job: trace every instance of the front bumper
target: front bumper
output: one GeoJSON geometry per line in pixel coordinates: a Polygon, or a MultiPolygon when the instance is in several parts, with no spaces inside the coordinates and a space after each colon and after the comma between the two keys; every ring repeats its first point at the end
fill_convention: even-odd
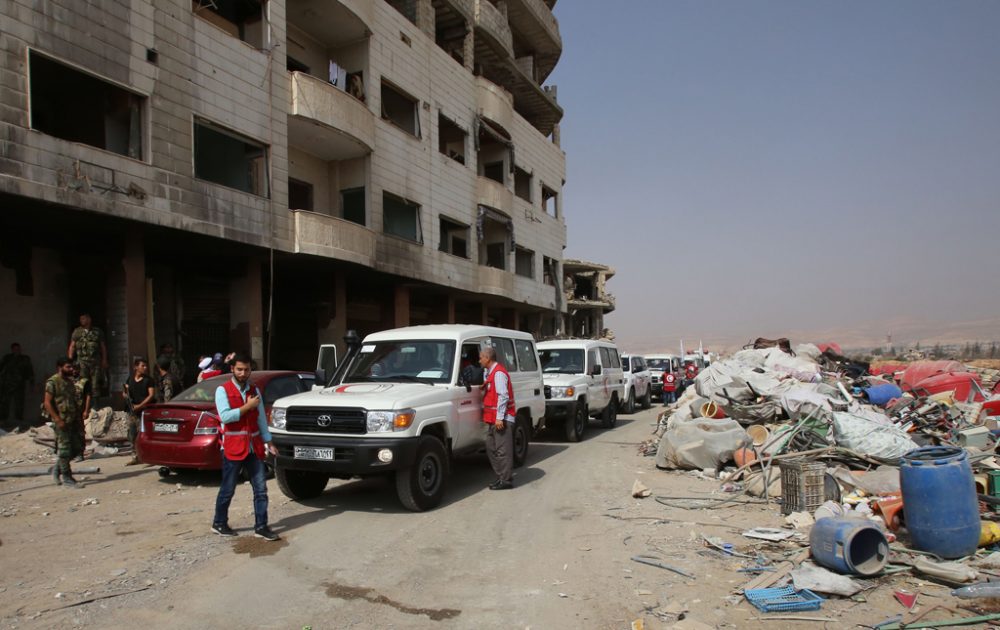
{"type": "Polygon", "coordinates": [[[320,472],[336,476],[362,476],[378,474],[408,468],[414,464],[419,441],[419,437],[397,438],[386,437],[372,438],[307,436],[281,433],[272,433],[272,441],[277,448],[276,467],[292,470],[320,472]],[[295,459],[294,454],[294,446],[334,448],[334,460],[317,460],[295,459]],[[380,462],[376,454],[382,449],[390,449],[393,453],[393,460],[389,463],[380,462]]]}
{"type": "Polygon", "coordinates": [[[567,418],[572,418],[576,416],[578,400],[554,400],[550,399],[546,401],[546,410],[545,412],[546,422],[553,421],[561,421],[567,418]]]}

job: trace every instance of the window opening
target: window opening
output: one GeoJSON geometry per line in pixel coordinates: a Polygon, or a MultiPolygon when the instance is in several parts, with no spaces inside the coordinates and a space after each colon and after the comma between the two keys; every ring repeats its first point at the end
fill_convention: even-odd
{"type": "Polygon", "coordinates": [[[341,199],[342,213],[343,219],[362,225],[366,225],[366,196],[364,187],[359,187],[355,188],[345,189],[340,191],[341,199]]]}
{"type": "Polygon", "coordinates": [[[381,86],[381,115],[383,119],[388,121],[413,136],[420,137],[418,104],[417,100],[401,92],[383,80],[381,86]]]}
{"type": "Polygon", "coordinates": [[[484,119],[479,119],[477,139],[477,154],[478,174],[506,185],[505,174],[508,164],[512,164],[511,149],[511,144],[508,138],[492,125],[484,119]]]}
{"type": "Polygon", "coordinates": [[[438,119],[439,147],[439,152],[464,165],[466,162],[465,157],[467,133],[463,129],[440,113],[438,119]]]}
{"type": "Polygon", "coordinates": [[[558,194],[553,190],[544,185],[542,187],[542,205],[545,212],[551,216],[557,217],[557,202],[558,194]]]}
{"type": "Polygon", "coordinates": [[[264,19],[264,3],[258,0],[192,0],[192,9],[195,14],[218,27],[229,34],[259,49],[264,48],[266,31],[266,23],[264,19]]]}
{"type": "Polygon", "coordinates": [[[286,56],[286,67],[287,71],[292,72],[300,72],[309,74],[310,70],[309,66],[297,60],[290,56],[286,56]]]}
{"type": "Polygon", "coordinates": [[[143,159],[143,113],[145,98],[93,76],[74,69],[31,51],[29,55],[30,70],[31,122],[32,128],[49,135],[73,142],[77,142],[136,159],[143,159]]]}
{"type": "Polygon", "coordinates": [[[405,17],[412,23],[416,24],[416,8],[417,0],[386,0],[390,5],[405,17]]]}
{"type": "Polygon", "coordinates": [[[534,251],[520,247],[516,247],[515,252],[515,272],[517,275],[529,278],[534,278],[534,251]]]}
{"type": "Polygon", "coordinates": [[[387,193],[383,193],[383,231],[388,234],[419,243],[423,243],[419,213],[419,205],[387,193]]]}
{"type": "Polygon", "coordinates": [[[532,178],[531,174],[519,167],[515,167],[515,172],[514,176],[515,182],[515,194],[520,198],[530,203],[532,201],[531,188],[532,178]]]}
{"type": "Polygon", "coordinates": [[[462,15],[454,11],[443,11],[435,6],[435,43],[450,56],[460,64],[465,65],[465,53],[464,46],[468,31],[466,20],[462,15]]]}
{"type": "Polygon", "coordinates": [[[509,268],[508,256],[515,246],[514,238],[513,223],[507,215],[494,209],[484,206],[479,206],[479,214],[477,220],[477,236],[480,243],[479,252],[479,264],[505,270],[509,268]]]}
{"type": "Polygon", "coordinates": [[[194,127],[194,149],[195,177],[256,195],[269,197],[267,174],[267,150],[264,145],[229,131],[196,119],[194,127]]]}
{"type": "Polygon", "coordinates": [[[288,201],[290,209],[299,210],[313,210],[313,194],[314,188],[312,184],[307,182],[291,178],[288,178],[288,201]]]}
{"type": "Polygon", "coordinates": [[[558,265],[557,261],[547,256],[543,256],[543,280],[545,284],[552,286],[557,286],[556,281],[558,274],[558,265]]]}
{"type": "Polygon", "coordinates": [[[439,219],[440,238],[439,243],[439,251],[445,252],[460,257],[469,259],[468,248],[469,226],[454,221],[442,216],[439,219]]]}

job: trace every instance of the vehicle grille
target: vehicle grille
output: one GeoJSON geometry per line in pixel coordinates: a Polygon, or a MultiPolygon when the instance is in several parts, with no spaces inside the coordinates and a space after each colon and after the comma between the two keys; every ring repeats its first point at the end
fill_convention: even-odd
{"type": "Polygon", "coordinates": [[[287,409],[287,431],[294,432],[359,434],[366,434],[366,410],[358,408],[293,408],[287,409]],[[329,424],[325,421],[329,416],[329,424]]]}
{"type": "Polygon", "coordinates": [[[651,378],[651,382],[654,383],[658,383],[660,382],[660,378],[657,376],[653,375],[651,378]]]}

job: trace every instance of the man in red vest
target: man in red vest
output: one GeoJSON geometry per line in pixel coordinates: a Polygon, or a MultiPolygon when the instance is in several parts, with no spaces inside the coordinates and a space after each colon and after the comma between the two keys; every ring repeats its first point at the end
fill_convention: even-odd
{"type": "Polygon", "coordinates": [[[253,488],[253,501],[255,517],[254,535],[272,542],[280,539],[269,527],[267,511],[268,502],[264,461],[268,450],[276,456],[278,450],[271,442],[259,389],[250,382],[251,366],[250,359],[244,355],[237,355],[232,366],[232,378],[216,389],[215,400],[221,426],[223,456],[222,480],[217,498],[212,530],[222,536],[235,536],[236,532],[228,526],[228,511],[241,470],[245,470],[253,488]]]}
{"type": "Polygon", "coordinates": [[[512,489],[513,461],[513,425],[515,421],[516,409],[511,381],[508,373],[504,366],[496,362],[496,352],[494,348],[488,347],[480,351],[479,362],[486,372],[483,387],[483,422],[488,425],[486,448],[489,459],[497,478],[489,487],[492,490],[512,489]]]}

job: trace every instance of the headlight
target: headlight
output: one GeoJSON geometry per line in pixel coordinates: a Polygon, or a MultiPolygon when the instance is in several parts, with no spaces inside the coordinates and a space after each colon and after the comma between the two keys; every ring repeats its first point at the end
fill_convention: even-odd
{"type": "Polygon", "coordinates": [[[551,390],[552,398],[573,398],[575,394],[575,388],[571,386],[567,387],[552,387],[551,390]]]}
{"type": "Polygon", "coordinates": [[[368,433],[390,432],[408,429],[412,424],[415,417],[415,410],[411,409],[406,409],[402,410],[396,410],[368,411],[366,417],[366,429],[368,433]]]}
{"type": "Polygon", "coordinates": [[[271,417],[271,424],[273,428],[280,429],[285,429],[287,421],[287,409],[283,408],[272,408],[271,417]]]}

